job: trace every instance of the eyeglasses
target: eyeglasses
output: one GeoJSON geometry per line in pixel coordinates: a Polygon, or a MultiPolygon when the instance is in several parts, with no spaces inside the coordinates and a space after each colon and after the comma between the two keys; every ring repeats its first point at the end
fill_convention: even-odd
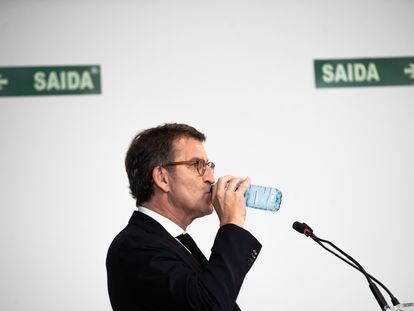
{"type": "Polygon", "coordinates": [[[163,165],[163,167],[173,166],[178,165],[187,165],[192,166],[190,165],[195,165],[200,176],[203,176],[205,173],[208,167],[213,170],[215,169],[215,165],[214,163],[209,161],[205,161],[204,159],[196,159],[198,160],[187,161],[183,161],[167,163],[168,164],[163,165]]]}

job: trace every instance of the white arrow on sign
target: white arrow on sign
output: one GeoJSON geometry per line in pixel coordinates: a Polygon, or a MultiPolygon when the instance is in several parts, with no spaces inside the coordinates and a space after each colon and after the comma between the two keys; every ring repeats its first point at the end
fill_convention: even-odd
{"type": "Polygon", "coordinates": [[[3,88],[3,86],[8,85],[8,79],[2,78],[2,76],[0,73],[0,90],[4,89],[3,88]]]}
{"type": "Polygon", "coordinates": [[[404,73],[408,75],[410,75],[410,79],[414,79],[414,65],[412,62],[411,64],[410,62],[409,67],[404,68],[404,73]]]}

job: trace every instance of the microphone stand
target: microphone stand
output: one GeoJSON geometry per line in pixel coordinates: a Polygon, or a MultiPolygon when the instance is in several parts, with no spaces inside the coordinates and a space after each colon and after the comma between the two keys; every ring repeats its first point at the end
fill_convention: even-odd
{"type": "Polygon", "coordinates": [[[377,287],[372,281],[374,281],[379,285],[387,292],[390,297],[395,311],[401,310],[402,311],[409,307],[414,307],[414,303],[405,303],[401,304],[395,296],[391,293],[387,287],[374,277],[365,271],[365,270],[357,261],[347,254],[334,244],[327,240],[322,239],[318,237],[314,234],[312,229],[305,223],[294,222],[293,228],[300,233],[304,234],[309,237],[323,248],[335,256],[348,264],[357,270],[364,274],[367,279],[370,288],[373,294],[376,299],[382,310],[389,310],[390,308],[386,302],[384,297],[377,287]],[[325,243],[329,245],[346,257],[347,259],[344,258],[327,247],[322,243],[325,243]]]}
{"type": "Polygon", "coordinates": [[[353,263],[354,263],[357,268],[358,266],[358,270],[363,273],[367,280],[369,284],[370,289],[377,301],[381,308],[381,310],[386,310],[390,309],[385,299],[371,278],[365,270],[357,261],[337,247],[332,243],[326,240],[321,239],[314,235],[311,235],[311,238],[321,246],[329,251],[321,242],[323,242],[327,243],[333,247],[346,257],[353,263]]]}
{"type": "MultiPolygon", "coordinates": [[[[312,240],[316,242],[325,249],[337,256],[339,258],[344,259],[323,245],[321,242],[324,242],[330,245],[350,260],[354,265],[351,265],[358,270],[363,273],[367,280],[372,293],[376,299],[382,310],[386,310],[390,309],[385,299],[374,282],[372,282],[373,279],[357,261],[337,247],[329,241],[318,238],[316,235],[311,235],[312,240]]],[[[390,293],[388,289],[384,285],[383,288],[387,290],[388,293],[390,293]]],[[[392,299],[396,299],[391,293],[392,299]]],[[[398,300],[395,301],[399,304],[398,300]]]]}
{"type": "MultiPolygon", "coordinates": [[[[310,237],[323,248],[332,254],[357,270],[361,272],[360,268],[352,262],[351,262],[344,258],[339,255],[321,243],[322,242],[324,242],[330,245],[342,253],[334,244],[326,240],[321,239],[315,236],[314,237],[310,237]]],[[[384,284],[374,277],[371,274],[367,273],[368,277],[374,281],[384,289],[388,294],[389,295],[394,306],[398,305],[399,303],[398,299],[394,296],[384,284]]]]}

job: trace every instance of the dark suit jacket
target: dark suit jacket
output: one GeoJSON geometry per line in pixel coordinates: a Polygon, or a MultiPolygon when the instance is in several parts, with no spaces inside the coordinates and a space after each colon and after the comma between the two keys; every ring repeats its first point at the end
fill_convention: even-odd
{"type": "Polygon", "coordinates": [[[106,262],[109,294],[113,310],[118,311],[156,311],[175,310],[179,311],[196,310],[225,311],[240,310],[235,302],[245,276],[255,260],[261,248],[261,244],[247,231],[240,227],[230,224],[222,226],[217,233],[208,263],[203,269],[189,252],[157,222],[150,217],[140,212],[135,211],[126,227],[115,238],[109,248],[106,262]]]}

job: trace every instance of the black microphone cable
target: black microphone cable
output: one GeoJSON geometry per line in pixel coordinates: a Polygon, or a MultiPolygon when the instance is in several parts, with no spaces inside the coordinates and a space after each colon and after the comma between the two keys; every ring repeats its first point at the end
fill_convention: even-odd
{"type": "MultiPolygon", "coordinates": [[[[320,242],[324,242],[328,244],[346,256],[346,253],[345,253],[330,241],[322,239],[318,237],[314,236],[315,237],[310,237],[322,247],[334,255],[350,265],[360,272],[362,272],[359,267],[346,259],[342,257],[328,248],[320,242]]],[[[387,292],[394,306],[401,304],[398,300],[385,285],[373,276],[371,274],[367,273],[367,275],[387,292]]]]}
{"type": "Polygon", "coordinates": [[[389,295],[394,306],[398,305],[399,303],[398,299],[391,293],[387,287],[374,277],[365,271],[365,269],[353,258],[347,254],[334,244],[327,240],[322,239],[318,237],[314,234],[312,229],[305,223],[295,222],[292,227],[300,233],[304,234],[309,237],[318,244],[326,250],[335,256],[348,264],[357,270],[364,274],[367,279],[370,288],[381,308],[383,310],[389,309],[389,307],[385,300],[383,296],[377,287],[372,281],[374,281],[384,289],[389,295]],[[350,260],[347,260],[324,245],[322,242],[328,244],[350,260]]]}

